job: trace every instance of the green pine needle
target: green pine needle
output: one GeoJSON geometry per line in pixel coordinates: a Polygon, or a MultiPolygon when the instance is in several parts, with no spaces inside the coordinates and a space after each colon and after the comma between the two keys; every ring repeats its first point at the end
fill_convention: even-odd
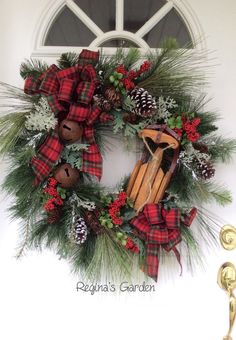
{"type": "Polygon", "coordinates": [[[37,78],[41,76],[41,74],[47,70],[48,68],[48,64],[40,60],[30,59],[26,59],[21,65],[20,70],[20,74],[23,79],[25,79],[29,77],[37,78]]]}
{"type": "Polygon", "coordinates": [[[23,132],[25,128],[26,114],[25,112],[15,112],[17,113],[12,113],[4,116],[0,118],[0,154],[5,155],[12,150],[12,149],[16,144],[19,138],[23,132]]]}
{"type": "Polygon", "coordinates": [[[198,203],[200,204],[203,202],[208,203],[215,202],[222,206],[232,203],[232,197],[230,191],[225,188],[224,186],[212,181],[206,181],[196,177],[195,173],[191,170],[183,166],[179,166],[175,174],[173,177],[168,190],[178,195],[180,201],[184,202],[189,205],[198,203]]]}
{"type": "Polygon", "coordinates": [[[102,50],[101,52],[99,61],[96,67],[97,71],[102,71],[105,82],[108,81],[108,80],[110,76],[119,65],[124,64],[125,67],[130,68],[135,67],[136,63],[140,60],[140,50],[136,48],[131,48],[127,51],[121,48],[120,48],[118,49],[117,49],[115,54],[110,57],[104,55],[102,50]]]}
{"type": "Polygon", "coordinates": [[[78,55],[74,52],[69,52],[67,53],[63,53],[60,57],[57,62],[59,67],[62,69],[65,69],[74,66],[78,63],[78,55]]]}
{"type": "Polygon", "coordinates": [[[140,49],[135,48],[131,48],[127,51],[129,52],[123,57],[123,63],[126,69],[128,69],[132,67],[140,60],[141,54],[140,49]]]}
{"type": "Polygon", "coordinates": [[[213,112],[201,112],[196,114],[201,119],[201,123],[198,127],[198,131],[202,137],[209,135],[218,130],[218,128],[216,124],[217,123],[219,119],[219,115],[217,113],[213,112]]]}
{"type": "Polygon", "coordinates": [[[233,156],[236,152],[236,139],[230,138],[225,138],[221,136],[213,135],[209,136],[202,140],[207,146],[212,160],[216,162],[229,163],[232,159],[233,156]]]}
{"type": "Polygon", "coordinates": [[[4,83],[5,82],[0,82],[0,109],[1,107],[0,115],[2,116],[6,114],[20,112],[24,112],[31,111],[33,107],[33,104],[37,102],[39,100],[40,96],[36,95],[37,96],[32,96],[25,94],[23,90],[11,85],[4,83]]]}
{"type": "Polygon", "coordinates": [[[140,77],[138,85],[144,88],[157,97],[161,96],[174,98],[178,101],[185,101],[185,98],[194,93],[198,93],[200,88],[207,83],[204,67],[205,55],[197,53],[196,50],[186,49],[188,48],[178,49],[175,41],[172,39],[166,41],[162,50],[148,56],[152,64],[152,67],[150,71],[145,73],[142,77],[140,77]]]}
{"type": "Polygon", "coordinates": [[[132,265],[132,256],[125,249],[125,248],[115,241],[113,239],[109,232],[105,232],[97,237],[93,257],[90,263],[86,269],[84,273],[84,277],[89,279],[91,282],[104,281],[106,282],[111,281],[115,282],[126,278],[126,279],[131,277],[132,265]]]}

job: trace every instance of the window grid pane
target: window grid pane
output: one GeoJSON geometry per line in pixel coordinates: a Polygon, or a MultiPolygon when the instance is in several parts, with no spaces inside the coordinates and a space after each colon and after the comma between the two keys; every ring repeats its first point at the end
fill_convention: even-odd
{"type": "MultiPolygon", "coordinates": [[[[97,37],[69,8],[65,6],[54,21],[47,35],[44,45],[49,46],[69,46],[88,47],[97,37]]],[[[162,46],[162,41],[169,37],[177,38],[176,39],[180,47],[188,46],[192,47],[191,37],[187,27],[178,12],[173,7],[142,39],[152,48],[158,48],[162,46]]],[[[133,0],[124,0],[124,30],[132,33],[135,38],[135,33],[156,13],[168,2],[164,0],[133,0]]],[[[74,0],[75,6],[79,6],[82,11],[100,28],[101,32],[108,32],[115,31],[116,25],[116,0],[74,0]]],[[[105,47],[123,47],[140,46],[139,42],[130,41],[126,39],[109,36],[105,42],[100,46],[105,47]]]]}

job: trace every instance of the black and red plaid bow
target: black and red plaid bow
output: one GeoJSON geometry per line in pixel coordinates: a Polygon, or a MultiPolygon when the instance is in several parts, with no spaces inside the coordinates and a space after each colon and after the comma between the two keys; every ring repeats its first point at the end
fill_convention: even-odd
{"type": "Polygon", "coordinates": [[[157,281],[159,261],[160,246],[168,252],[173,250],[180,265],[182,270],[180,254],[176,247],[181,241],[181,236],[180,227],[181,223],[186,226],[190,226],[197,213],[196,208],[193,208],[188,215],[181,216],[181,212],[179,208],[174,208],[170,210],[164,209],[161,204],[147,204],[141,213],[130,222],[144,238],[146,242],[146,257],[145,270],[148,276],[152,277],[156,281],[157,281]]]}
{"type": "MultiPolygon", "coordinates": [[[[37,79],[30,77],[26,79],[24,90],[28,95],[40,94],[44,94],[47,98],[49,105],[56,116],[64,115],[64,118],[78,122],[83,124],[84,128],[82,137],[85,142],[91,145],[83,152],[83,157],[82,171],[95,176],[100,180],[102,173],[102,158],[97,144],[95,143],[93,125],[102,111],[96,106],[91,104],[94,92],[98,84],[96,76],[96,72],[93,66],[98,60],[99,56],[99,52],[83,50],[80,55],[78,60],[78,64],[72,67],[62,70],[59,69],[56,65],[52,65],[37,79]]],[[[44,142],[38,150],[38,154],[32,159],[31,163],[36,176],[36,184],[38,184],[46,178],[50,173],[52,168],[57,162],[64,147],[59,138],[57,128],[49,134],[44,142]]]]}

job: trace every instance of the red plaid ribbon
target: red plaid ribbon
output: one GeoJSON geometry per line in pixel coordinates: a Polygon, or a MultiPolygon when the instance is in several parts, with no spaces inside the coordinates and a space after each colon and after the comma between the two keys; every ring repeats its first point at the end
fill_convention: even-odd
{"type": "MultiPolygon", "coordinates": [[[[37,79],[30,77],[26,79],[24,90],[28,95],[43,94],[47,97],[49,105],[57,117],[60,114],[66,114],[66,119],[76,121],[84,125],[83,139],[85,143],[90,143],[88,149],[83,151],[83,160],[82,171],[86,172],[99,178],[100,180],[102,173],[102,158],[98,147],[95,141],[93,128],[92,126],[99,116],[101,112],[99,108],[91,104],[94,92],[98,84],[96,77],[96,72],[93,66],[98,60],[99,56],[99,52],[83,50],[80,55],[78,60],[78,64],[65,70],[61,70],[55,65],[51,65],[46,72],[37,79]]],[[[63,146],[60,140],[56,128],[53,133],[49,134],[43,144],[38,151],[38,155],[33,158],[31,163],[36,176],[36,185],[45,179],[49,175],[52,168],[58,160],[63,149],[63,146]]]]}
{"type": "Polygon", "coordinates": [[[181,241],[181,233],[179,227],[182,222],[185,226],[190,226],[197,213],[197,209],[193,208],[189,213],[182,218],[180,208],[174,208],[169,211],[163,208],[161,204],[147,204],[141,213],[131,221],[132,224],[137,230],[146,240],[146,257],[145,270],[148,276],[152,277],[156,281],[157,281],[159,261],[160,246],[161,247],[170,253],[171,249],[175,254],[178,261],[181,267],[181,273],[182,269],[180,254],[176,247],[181,241]]]}

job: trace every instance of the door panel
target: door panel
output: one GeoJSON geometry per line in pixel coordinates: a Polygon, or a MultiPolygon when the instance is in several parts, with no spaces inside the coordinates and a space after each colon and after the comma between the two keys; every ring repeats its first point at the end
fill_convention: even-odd
{"type": "MultiPolygon", "coordinates": [[[[228,318],[227,299],[216,283],[217,270],[225,260],[236,263],[236,251],[230,253],[219,249],[206,255],[207,263],[205,272],[199,268],[193,277],[185,271],[182,278],[178,276],[178,270],[172,269],[171,262],[168,270],[162,265],[160,271],[160,280],[155,293],[145,294],[138,293],[114,295],[107,293],[91,295],[88,293],[76,292],[75,288],[78,278],[70,275],[68,263],[59,260],[52,252],[46,251],[42,253],[30,252],[20,261],[16,261],[14,257],[17,243],[17,232],[20,222],[11,222],[5,210],[11,203],[11,199],[6,199],[1,192],[0,211],[1,215],[0,244],[0,264],[1,272],[0,295],[2,316],[1,320],[0,337],[5,340],[19,339],[30,340],[54,339],[61,340],[82,336],[89,338],[108,340],[112,337],[115,340],[134,338],[138,340],[156,337],[165,340],[177,339],[188,340],[213,340],[222,338],[227,328],[228,318]]],[[[236,21],[236,4],[234,0],[223,1],[207,0],[189,0],[188,4],[199,20],[206,37],[206,44],[209,51],[209,63],[218,65],[213,69],[215,77],[211,77],[208,92],[213,99],[208,106],[219,111],[223,118],[220,122],[220,127],[223,134],[236,137],[235,91],[236,77],[236,41],[235,37],[236,21]]],[[[48,0],[1,0],[0,9],[0,42],[1,46],[0,61],[0,80],[18,86],[24,86],[19,74],[19,67],[22,60],[29,57],[34,49],[35,30],[42,13],[49,2],[48,0]]],[[[131,170],[135,162],[135,157],[123,153],[123,147],[115,142],[114,148],[105,161],[104,183],[111,185],[117,182],[121,176],[131,170]]],[[[234,198],[236,198],[236,157],[233,162],[227,166],[217,167],[217,179],[225,183],[231,188],[234,198]]],[[[231,206],[224,208],[209,206],[210,209],[231,224],[236,225],[236,209],[235,202],[231,206]]],[[[0,170],[2,181],[7,165],[1,161],[0,170]]]]}

